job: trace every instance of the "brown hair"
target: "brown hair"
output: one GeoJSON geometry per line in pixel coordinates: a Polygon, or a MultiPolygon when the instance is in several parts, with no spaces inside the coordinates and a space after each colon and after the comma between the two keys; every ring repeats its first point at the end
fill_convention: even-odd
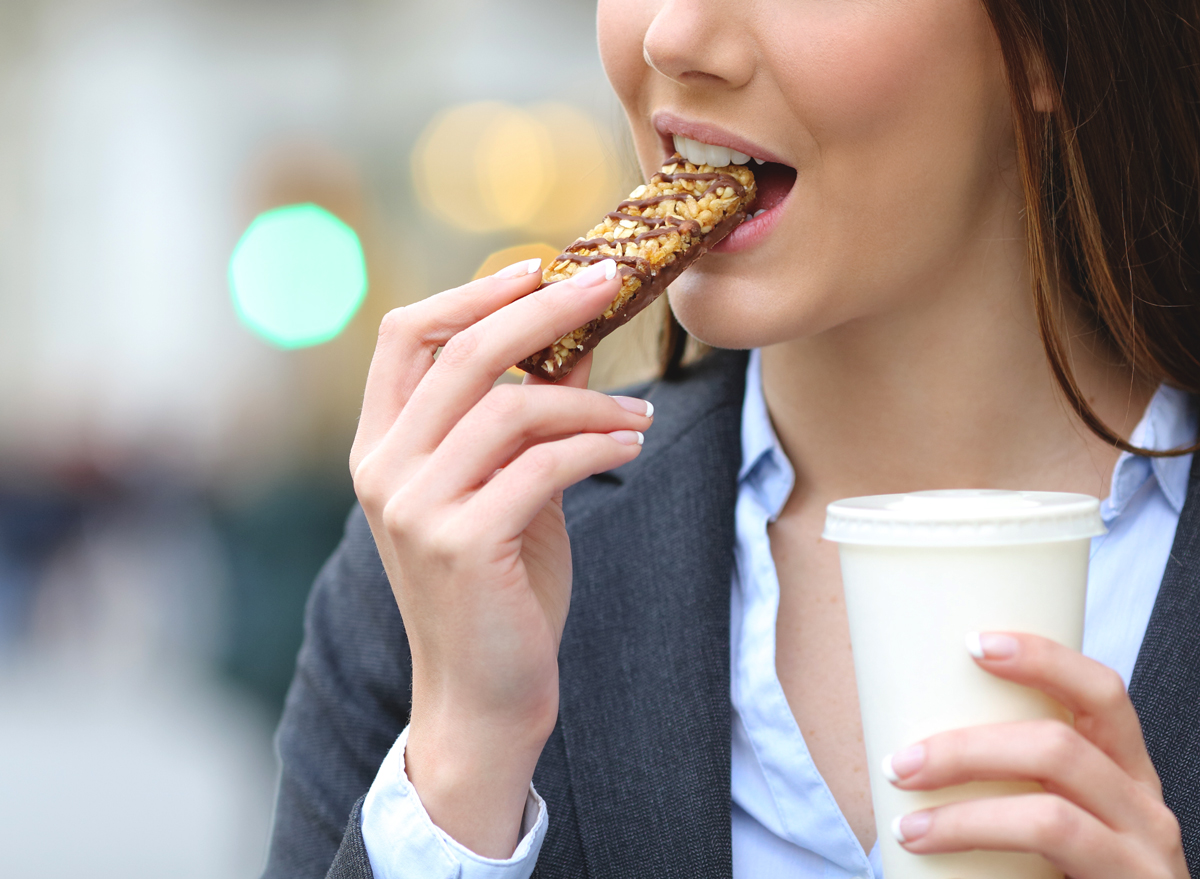
{"type": "MultiPolygon", "coordinates": [[[[1139,374],[1196,394],[1200,389],[1200,0],[982,0],[998,37],[1009,77],[1020,173],[1026,201],[1025,222],[1034,301],[1040,332],[1051,369],[1071,408],[1095,434],[1122,450],[1157,456],[1188,453],[1200,446],[1163,452],[1134,448],[1104,423],[1088,403],[1073,374],[1059,293],[1075,296],[1099,338],[1139,374]],[[1049,93],[1054,105],[1048,113],[1034,106],[1037,88],[1049,93]]],[[[662,341],[664,377],[679,373],[687,336],[671,315],[662,341]]]]}

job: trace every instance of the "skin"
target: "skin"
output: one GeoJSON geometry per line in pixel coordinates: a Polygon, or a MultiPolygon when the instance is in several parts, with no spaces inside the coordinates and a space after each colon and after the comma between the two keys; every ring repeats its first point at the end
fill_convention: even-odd
{"type": "Polygon", "coordinates": [[[350,457],[355,489],[369,522],[408,634],[413,663],[412,706],[405,768],[432,820],[465,846],[488,857],[507,857],[514,851],[527,792],[537,758],[555,723],[558,705],[557,653],[570,597],[571,561],[561,504],[562,489],[588,476],[624,464],[638,455],[637,432],[650,426],[643,401],[625,401],[641,413],[625,409],[616,399],[584,389],[591,361],[581,362],[565,386],[547,386],[533,379],[523,386],[492,386],[509,366],[600,314],[618,291],[617,279],[581,287],[580,276],[534,293],[541,273],[485,278],[385,316],[368,377],[361,420],[350,457]]]}
{"type": "MultiPolygon", "coordinates": [[[[711,253],[671,287],[671,307],[694,336],[721,347],[763,348],[764,393],[777,434],[797,473],[797,487],[769,535],[780,578],[776,671],[813,758],[864,849],[875,836],[836,549],[819,538],[826,503],[846,496],[965,486],[1105,493],[1117,456],[1069,414],[1048,372],[1032,310],[1009,102],[998,46],[978,0],[599,0],[601,60],[626,111],[643,170],[651,174],[665,157],[656,113],[712,124],[749,140],[799,170],[795,188],[769,237],[743,252],[711,253]]],[[[516,846],[528,783],[558,711],[557,649],[570,596],[570,554],[558,499],[565,486],[637,455],[626,431],[647,429],[649,419],[583,387],[586,365],[563,387],[489,388],[503,369],[597,314],[616,291],[615,281],[557,296],[526,276],[478,281],[388,316],[373,363],[351,468],[412,644],[414,679],[407,771],[433,821],[458,841],[485,856],[507,858],[516,846]]],[[[944,807],[905,823],[906,847],[915,852],[1002,849],[1041,853],[1074,878],[1187,876],[1177,822],[1164,804],[1131,704],[1114,672],[1065,648],[1019,635],[1009,656],[980,662],[988,671],[1046,691],[1077,714],[1076,727],[1046,721],[1022,736],[985,726],[932,737],[900,786],[933,788],[976,778],[1039,780],[1047,792],[1024,804],[995,799],[944,807]]],[[[1127,437],[1153,392],[1153,384],[1119,367],[1079,326],[1073,357],[1078,380],[1101,418],[1127,437]]]]}

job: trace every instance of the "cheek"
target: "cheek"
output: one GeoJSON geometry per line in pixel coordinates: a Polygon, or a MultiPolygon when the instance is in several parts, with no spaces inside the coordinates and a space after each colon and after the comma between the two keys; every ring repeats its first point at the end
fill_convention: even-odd
{"type": "Polygon", "coordinates": [[[766,32],[781,92],[817,142],[829,137],[838,144],[871,139],[912,123],[948,122],[958,107],[979,106],[981,91],[1003,81],[999,49],[984,9],[978,0],[920,0],[909,2],[878,2],[820,5],[793,30],[766,32]]]}
{"type": "Polygon", "coordinates": [[[928,0],[910,4],[886,4],[893,12],[854,22],[814,50],[807,86],[798,96],[800,118],[812,119],[814,139],[821,148],[821,170],[847,199],[847,208],[867,210],[896,227],[920,216],[926,219],[907,228],[918,235],[939,217],[956,224],[970,224],[969,216],[986,196],[984,189],[996,182],[997,159],[1012,145],[1008,94],[999,47],[983,7],[977,0],[928,0]]]}
{"type": "Polygon", "coordinates": [[[790,27],[762,28],[761,45],[789,128],[779,136],[792,139],[799,175],[788,211],[769,242],[755,254],[711,257],[672,286],[672,303],[682,323],[698,337],[722,347],[750,347],[819,332],[932,291],[974,239],[992,235],[999,205],[1008,205],[1014,183],[1005,176],[1012,155],[1012,134],[1002,60],[991,26],[978,0],[871,0],[867,2],[810,4],[790,27]]]}

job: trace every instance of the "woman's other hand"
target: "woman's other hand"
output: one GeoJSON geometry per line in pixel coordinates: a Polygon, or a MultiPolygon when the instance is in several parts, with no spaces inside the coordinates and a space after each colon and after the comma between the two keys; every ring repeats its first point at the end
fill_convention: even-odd
{"type": "Polygon", "coordinates": [[[961,802],[903,816],[893,828],[906,850],[919,854],[955,852],[978,849],[1039,853],[1073,879],[1189,879],[1178,822],[1163,800],[1159,779],[1145,747],[1139,720],[1119,675],[1107,667],[1048,639],[1029,635],[990,633],[981,635],[971,649],[980,667],[997,676],[1045,692],[1075,714],[1075,728],[1057,721],[1044,720],[973,727],[935,735],[888,758],[898,787],[907,790],[930,790],[973,781],[1022,780],[1039,782],[1046,792],[961,802]]]}
{"type": "Polygon", "coordinates": [[[528,788],[538,756],[556,721],[558,706],[557,652],[567,614],[571,585],[571,557],[561,504],[562,490],[585,477],[626,463],[639,454],[641,434],[650,424],[648,403],[586,391],[586,361],[558,386],[527,379],[524,385],[492,385],[510,366],[599,315],[620,287],[614,262],[604,261],[566,281],[535,291],[541,276],[535,259],[386,315],[367,380],[363,410],[350,461],[356,492],[365,511],[402,617],[412,654],[412,707],[405,770],[433,821],[459,843],[486,857],[507,858],[516,846],[528,788]]]}

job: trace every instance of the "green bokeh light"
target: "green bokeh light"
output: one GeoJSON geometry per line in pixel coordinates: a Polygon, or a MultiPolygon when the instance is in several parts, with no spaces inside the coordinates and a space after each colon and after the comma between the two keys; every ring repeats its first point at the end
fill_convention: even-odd
{"type": "Polygon", "coordinates": [[[367,272],[362,248],[356,233],[338,218],[314,204],[281,207],[262,214],[253,221],[233,251],[229,272],[233,301],[239,318],[255,332],[282,348],[298,348],[327,342],[341,332],[359,308],[367,292],[367,272]]]}

